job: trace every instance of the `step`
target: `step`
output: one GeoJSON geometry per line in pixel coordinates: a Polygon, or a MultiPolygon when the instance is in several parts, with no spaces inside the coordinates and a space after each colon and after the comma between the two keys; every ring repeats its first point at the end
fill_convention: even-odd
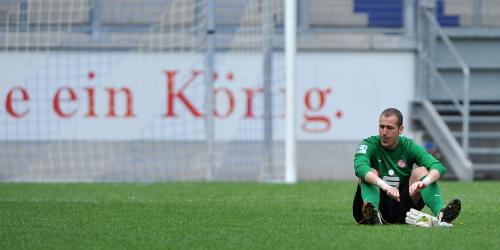
{"type": "Polygon", "coordinates": [[[469,28],[465,27],[460,27],[462,28],[446,28],[444,29],[446,34],[453,39],[454,38],[478,39],[500,39],[500,30],[497,28],[483,28],[473,27],[469,28]]]}
{"type": "MultiPolygon", "coordinates": [[[[469,122],[472,123],[500,123],[500,116],[471,116],[469,122]]],[[[462,118],[461,116],[443,115],[442,118],[445,122],[455,123],[459,122],[460,123],[462,122],[462,118]]]]}
{"type": "MultiPolygon", "coordinates": [[[[494,98],[496,99],[488,100],[483,100],[479,101],[473,100],[470,101],[470,105],[471,107],[476,106],[492,105],[493,106],[500,106],[500,102],[499,98],[494,98]]],[[[432,105],[441,105],[446,106],[446,105],[450,106],[454,104],[450,101],[436,101],[432,103],[434,104],[432,105]]],[[[460,102],[461,103],[462,103],[461,99],[460,102]]]]}
{"type": "Polygon", "coordinates": [[[500,163],[474,163],[474,170],[477,171],[500,171],[500,163]]]}
{"type": "MultiPolygon", "coordinates": [[[[500,139],[500,132],[492,132],[486,131],[483,131],[479,132],[469,132],[469,138],[474,139],[500,139]]],[[[461,138],[462,136],[462,132],[457,131],[453,131],[455,132],[452,132],[453,136],[457,138],[461,138]]]]}
{"type": "Polygon", "coordinates": [[[470,147],[469,150],[469,154],[482,155],[500,155],[500,148],[496,148],[480,147],[470,147]]]}
{"type": "MultiPolygon", "coordinates": [[[[472,64],[468,66],[471,71],[492,71],[496,70],[500,71],[500,65],[498,64],[483,64],[485,65],[477,64],[472,64]]],[[[450,71],[460,71],[463,69],[457,64],[442,63],[438,63],[435,65],[438,70],[445,71],[443,70],[450,71]]]]}
{"type": "MultiPolygon", "coordinates": [[[[470,107],[470,112],[500,112],[500,104],[480,104],[482,105],[476,104],[471,104],[470,107]]],[[[455,106],[454,104],[434,104],[434,106],[438,112],[447,112],[458,111],[455,106]]]]}

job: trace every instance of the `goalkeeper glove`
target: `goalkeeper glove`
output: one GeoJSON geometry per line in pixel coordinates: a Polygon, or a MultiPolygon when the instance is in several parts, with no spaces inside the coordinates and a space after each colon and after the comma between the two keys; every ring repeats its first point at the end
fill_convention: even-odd
{"type": "Polygon", "coordinates": [[[420,211],[412,208],[411,210],[406,213],[406,217],[405,220],[407,224],[413,225],[421,227],[452,227],[453,225],[449,223],[443,222],[441,222],[435,217],[420,211]]]}

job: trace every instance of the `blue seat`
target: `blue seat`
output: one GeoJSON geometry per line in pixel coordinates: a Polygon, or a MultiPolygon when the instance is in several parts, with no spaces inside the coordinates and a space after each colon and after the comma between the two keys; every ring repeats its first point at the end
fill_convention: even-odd
{"type": "MultiPolygon", "coordinates": [[[[398,28],[403,26],[404,0],[354,0],[354,13],[368,13],[368,27],[398,28]]],[[[455,27],[459,26],[459,16],[455,15],[446,16],[444,11],[445,3],[443,0],[438,0],[437,3],[436,10],[437,18],[441,25],[449,27],[455,27]]]]}
{"type": "Polygon", "coordinates": [[[384,27],[393,28],[402,27],[403,21],[403,0],[354,0],[354,12],[359,13],[368,13],[368,27],[384,27]]]}

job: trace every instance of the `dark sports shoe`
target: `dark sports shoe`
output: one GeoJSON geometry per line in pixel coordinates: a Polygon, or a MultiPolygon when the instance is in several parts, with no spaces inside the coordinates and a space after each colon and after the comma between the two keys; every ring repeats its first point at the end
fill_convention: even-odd
{"type": "Polygon", "coordinates": [[[379,212],[372,203],[366,202],[365,202],[362,207],[362,213],[364,220],[367,224],[374,225],[382,224],[381,219],[380,213],[379,212]]]}
{"type": "Polygon", "coordinates": [[[461,209],[461,201],[458,199],[454,199],[448,203],[444,208],[442,208],[438,214],[437,219],[438,217],[439,222],[443,222],[450,223],[455,219],[457,218],[460,213],[461,209]]]}

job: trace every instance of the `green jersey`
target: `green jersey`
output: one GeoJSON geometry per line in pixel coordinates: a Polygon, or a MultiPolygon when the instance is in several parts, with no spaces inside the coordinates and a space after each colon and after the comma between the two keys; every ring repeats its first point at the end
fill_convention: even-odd
{"type": "Polygon", "coordinates": [[[365,175],[373,168],[377,171],[379,176],[391,186],[398,187],[400,183],[406,183],[411,175],[412,169],[414,164],[425,167],[429,170],[436,169],[442,176],[446,171],[445,167],[422,147],[415,143],[409,138],[400,135],[398,145],[394,150],[383,148],[380,141],[380,136],[372,136],[363,140],[359,145],[354,158],[354,167],[356,175],[364,180],[365,175]]]}

